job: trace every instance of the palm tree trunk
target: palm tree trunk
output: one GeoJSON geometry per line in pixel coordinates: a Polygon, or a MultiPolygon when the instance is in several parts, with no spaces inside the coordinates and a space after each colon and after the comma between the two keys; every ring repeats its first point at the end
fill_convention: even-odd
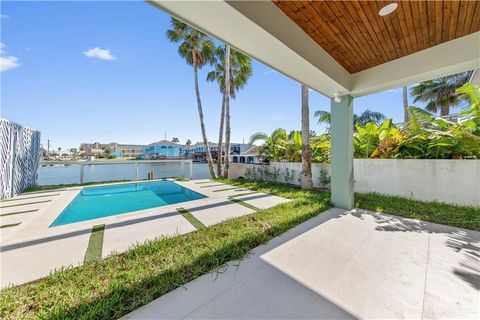
{"type": "Polygon", "coordinates": [[[225,114],[225,98],[226,100],[225,93],[223,95],[222,101],[221,114],[219,132],[218,152],[217,161],[217,173],[218,177],[222,177],[222,157],[223,137],[224,132],[225,114]]]}
{"type": "Polygon", "coordinates": [[[403,88],[403,98],[404,116],[404,123],[408,122],[409,118],[409,113],[407,107],[408,109],[408,101],[407,88],[405,85],[403,88]]]}
{"type": "Polygon", "coordinates": [[[200,95],[198,83],[198,69],[196,65],[196,59],[195,53],[193,53],[194,77],[195,90],[197,102],[197,106],[199,115],[202,136],[206,151],[206,155],[209,169],[212,179],[216,178],[214,170],[213,162],[209,146],[205,128],[203,112],[200,95]]]}
{"type": "Polygon", "coordinates": [[[302,175],[301,188],[309,190],[313,189],[311,162],[312,155],[311,151],[310,140],[309,117],[308,89],[309,88],[304,85],[302,83],[301,87],[301,91],[302,99],[301,103],[302,125],[302,175]]]}
{"type": "Polygon", "coordinates": [[[448,116],[449,114],[449,106],[441,106],[440,111],[440,115],[443,116],[448,116]]]}
{"type": "Polygon", "coordinates": [[[230,98],[230,47],[226,44],[225,65],[225,102],[226,120],[225,118],[226,126],[226,132],[225,136],[226,140],[225,147],[225,155],[226,153],[225,160],[224,173],[224,178],[228,178],[229,165],[230,145],[231,128],[230,127],[230,108],[229,104],[230,98]]]}

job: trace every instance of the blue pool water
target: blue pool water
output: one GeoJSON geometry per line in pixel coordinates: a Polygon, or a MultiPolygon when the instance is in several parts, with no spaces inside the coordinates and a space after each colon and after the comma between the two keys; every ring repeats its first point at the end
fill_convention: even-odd
{"type": "Polygon", "coordinates": [[[205,198],[205,196],[170,181],[155,181],[153,182],[133,183],[94,187],[87,187],[82,190],[53,222],[50,227],[58,226],[83,221],[120,214],[146,209],[172,204],[205,198]]]}

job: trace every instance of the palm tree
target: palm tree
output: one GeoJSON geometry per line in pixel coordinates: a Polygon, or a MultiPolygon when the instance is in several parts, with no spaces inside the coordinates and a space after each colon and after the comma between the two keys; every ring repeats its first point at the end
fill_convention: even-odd
{"type": "Polygon", "coordinates": [[[222,153],[224,125],[226,126],[225,131],[225,155],[225,167],[223,173],[224,178],[228,178],[230,139],[230,98],[235,99],[237,91],[245,87],[249,78],[252,74],[251,58],[238,51],[232,49],[227,45],[217,47],[215,51],[216,61],[214,65],[214,69],[207,74],[207,81],[216,81],[219,85],[220,92],[222,93],[222,102],[219,131],[219,145],[217,165],[217,172],[220,177],[222,170],[222,153]],[[229,82],[224,80],[229,78],[229,82]]]}
{"type": "Polygon", "coordinates": [[[402,88],[403,98],[404,118],[404,123],[408,122],[409,118],[408,105],[408,90],[407,86],[405,86],[402,88]]]}
{"type": "MultiPolygon", "coordinates": [[[[355,114],[353,116],[353,121],[354,131],[356,131],[356,125],[365,126],[367,123],[372,122],[377,125],[383,122],[387,118],[383,113],[372,111],[367,109],[359,115],[355,114]]],[[[317,122],[320,124],[324,123],[328,124],[327,131],[331,131],[330,130],[329,126],[331,122],[331,116],[330,112],[319,110],[314,113],[314,117],[318,118],[317,122]]]]}
{"type": "Polygon", "coordinates": [[[178,138],[177,137],[173,137],[171,141],[173,143],[179,143],[180,142],[178,138]]]}
{"type": "Polygon", "coordinates": [[[446,116],[450,114],[450,108],[459,105],[462,99],[455,91],[469,81],[468,80],[472,72],[465,72],[462,73],[427,81],[422,82],[414,86],[410,89],[410,93],[414,98],[414,103],[420,101],[427,102],[425,109],[433,113],[437,113],[439,110],[441,116],[446,116]]]}
{"type": "Polygon", "coordinates": [[[310,144],[309,114],[309,105],[308,98],[309,90],[306,86],[302,84],[301,87],[301,109],[302,121],[301,119],[302,127],[302,173],[301,188],[309,190],[313,189],[312,172],[311,166],[312,152],[310,144]]]}
{"type": "Polygon", "coordinates": [[[191,141],[189,138],[186,142],[186,145],[189,146],[193,143],[191,141]]]}
{"type": "Polygon", "coordinates": [[[286,131],[282,128],[277,128],[270,136],[265,133],[261,132],[254,133],[250,138],[249,143],[251,145],[258,141],[264,141],[264,143],[260,149],[260,153],[265,153],[268,160],[278,161],[285,156],[285,142],[289,140],[286,131]]]}
{"type": "Polygon", "coordinates": [[[202,106],[198,82],[198,69],[209,63],[213,63],[214,44],[207,35],[197,30],[174,18],[171,21],[172,29],[167,31],[167,37],[171,42],[180,43],[178,50],[179,55],[184,58],[187,64],[193,66],[194,76],[194,85],[196,97],[203,142],[206,149],[206,156],[211,177],[214,178],[216,177],[213,165],[213,162],[206,133],[202,106]]]}

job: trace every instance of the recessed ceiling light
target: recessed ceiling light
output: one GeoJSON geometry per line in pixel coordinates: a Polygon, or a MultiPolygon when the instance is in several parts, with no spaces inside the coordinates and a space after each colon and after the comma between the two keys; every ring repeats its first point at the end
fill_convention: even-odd
{"type": "Polygon", "coordinates": [[[380,9],[379,14],[381,16],[385,16],[391,13],[398,8],[398,4],[394,2],[387,5],[380,9]]]}

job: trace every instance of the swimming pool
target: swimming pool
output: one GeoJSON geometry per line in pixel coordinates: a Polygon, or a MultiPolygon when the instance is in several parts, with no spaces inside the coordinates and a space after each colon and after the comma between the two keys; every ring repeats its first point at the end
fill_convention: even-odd
{"type": "Polygon", "coordinates": [[[116,215],[141,210],[204,198],[207,197],[191,190],[183,187],[173,182],[164,180],[165,181],[157,181],[137,183],[132,183],[93,187],[85,187],[71,202],[53,222],[50,227],[58,226],[83,221],[116,215]]]}

